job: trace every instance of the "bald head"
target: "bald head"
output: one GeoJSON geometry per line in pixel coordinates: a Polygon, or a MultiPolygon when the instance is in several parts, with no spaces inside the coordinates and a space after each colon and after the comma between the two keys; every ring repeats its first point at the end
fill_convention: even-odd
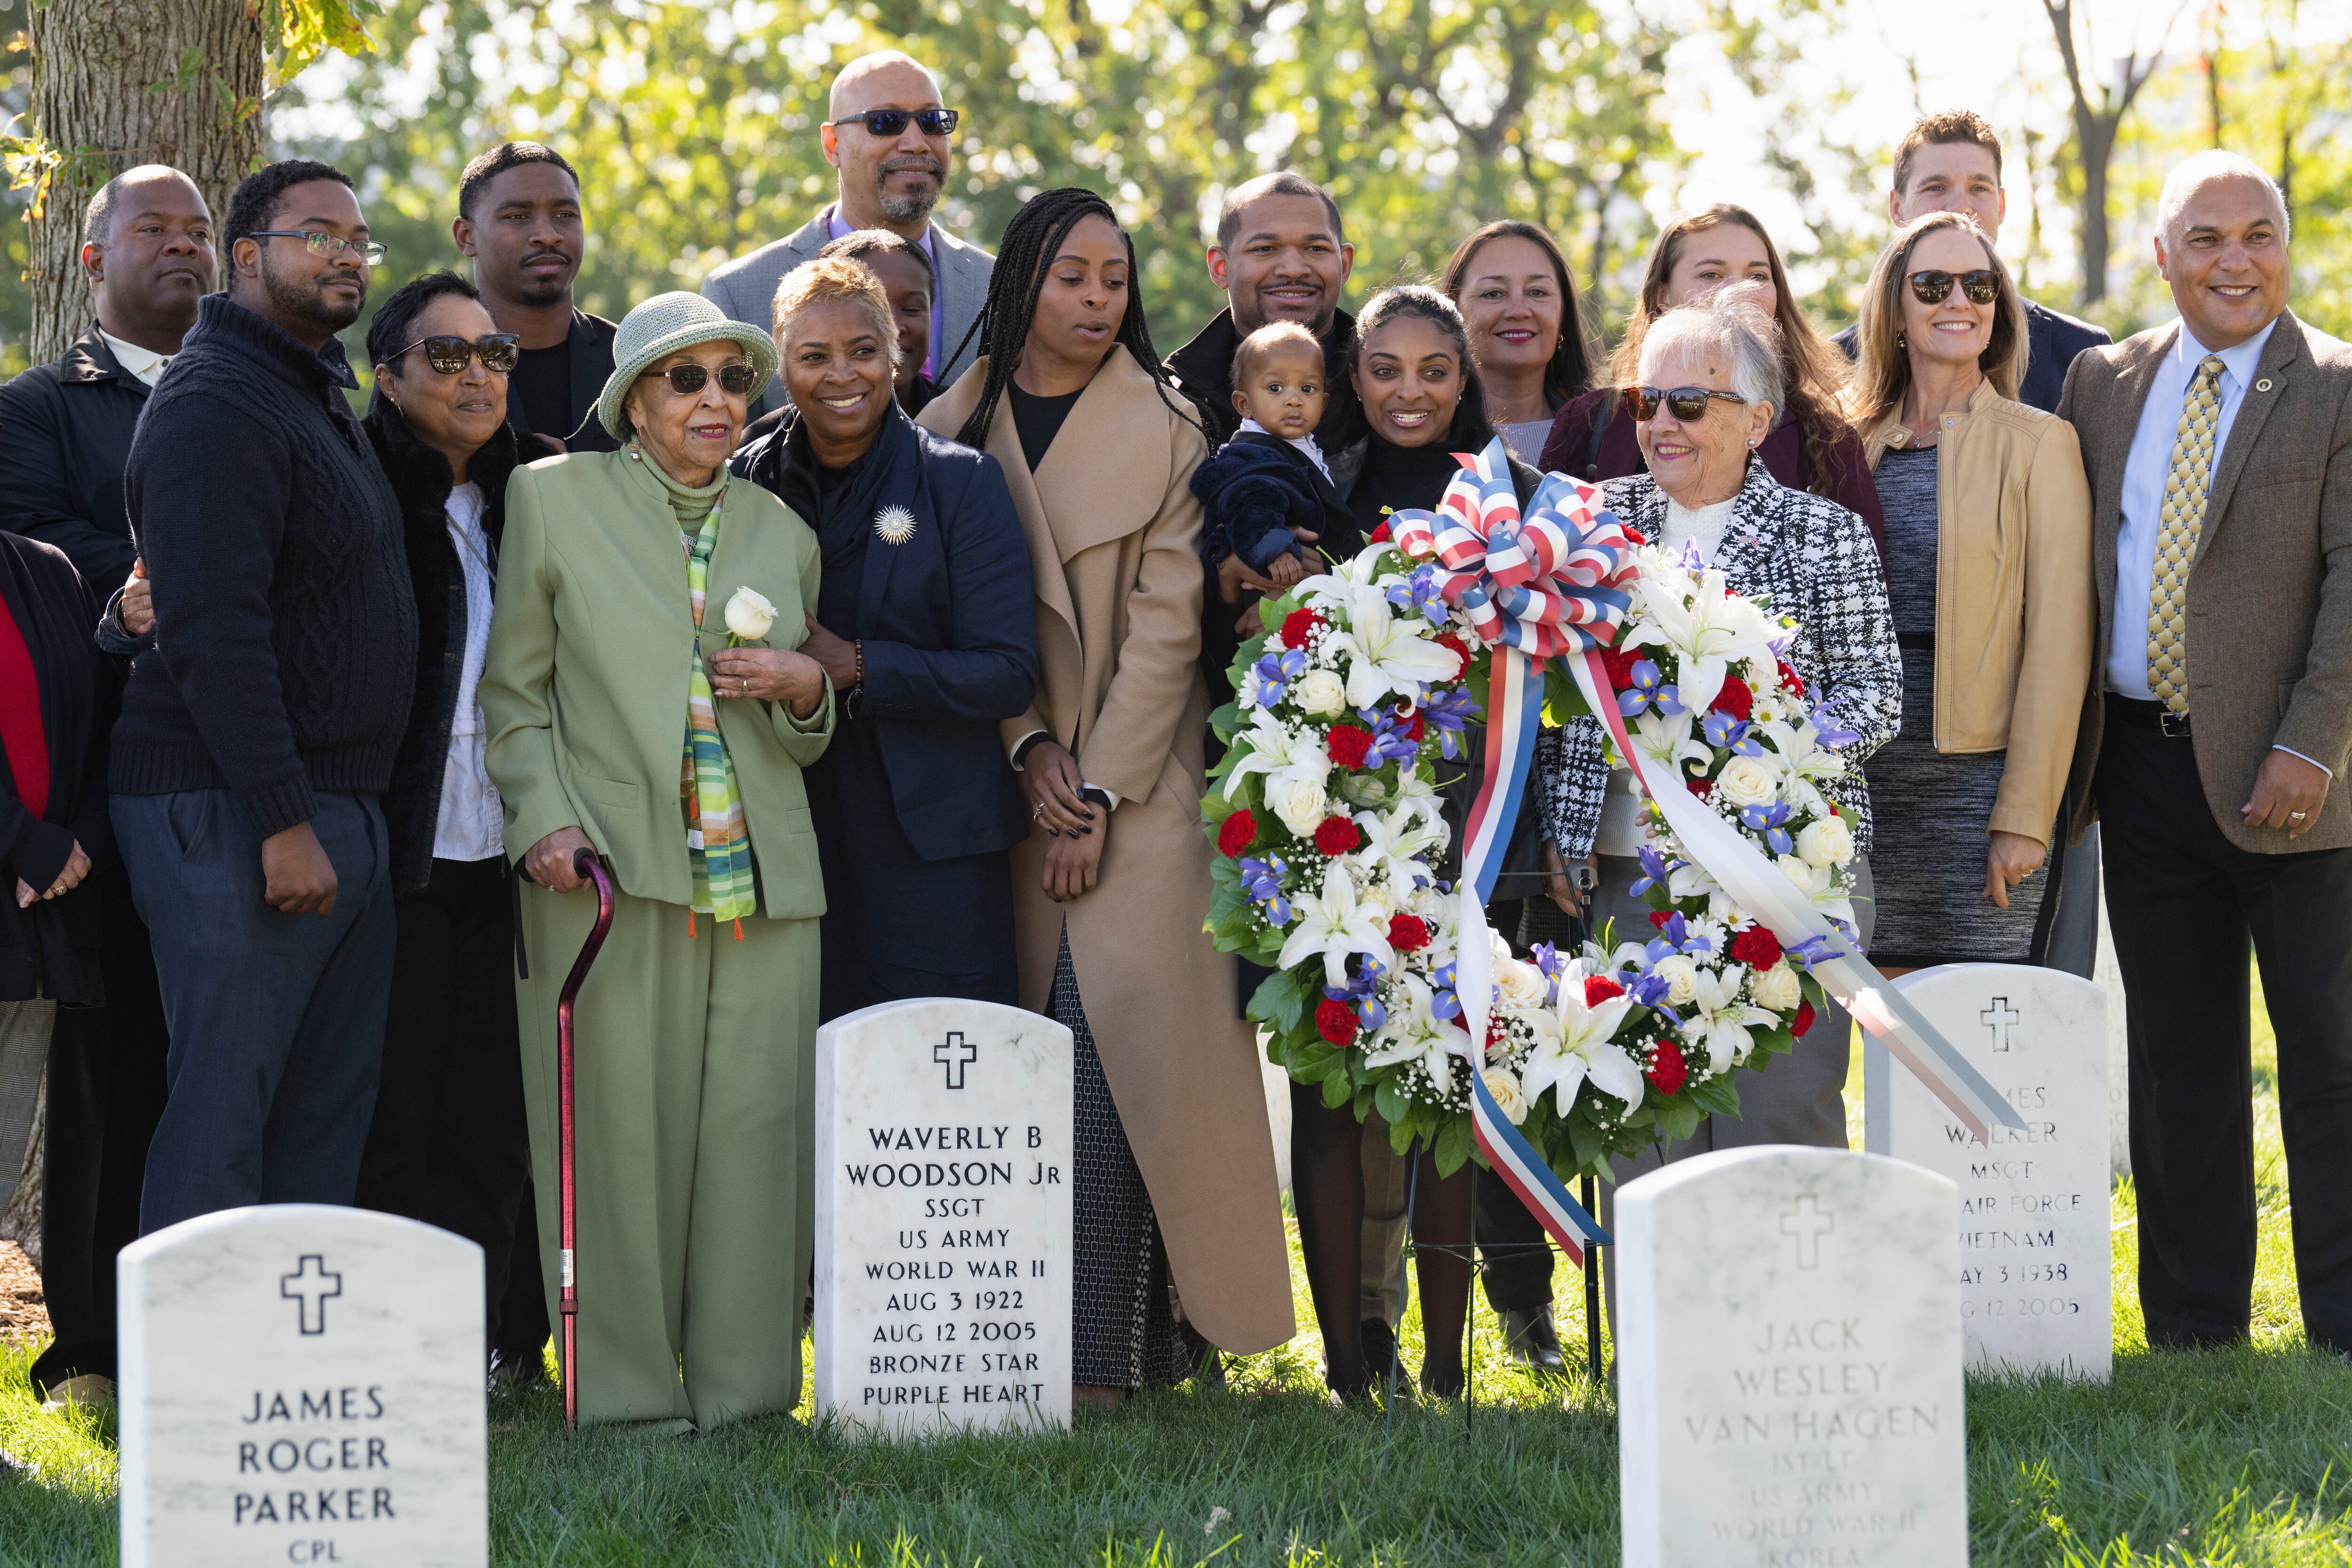
{"type": "Polygon", "coordinates": [[[2279,240],[2284,244],[2290,237],[2290,221],[2279,188],[2264,170],[2239,153],[2210,149],[2187,158],[2167,176],[2158,205],[2158,231],[2170,247],[2178,249],[2194,210],[2209,204],[2207,196],[2236,195],[2241,203],[2249,198],[2266,209],[2276,224],[2279,240]]]}
{"type": "Polygon", "coordinates": [[[911,109],[941,106],[936,81],[927,68],[901,51],[880,50],[857,58],[845,66],[833,81],[829,102],[829,118],[836,121],[877,108],[911,109]]]}
{"type": "Polygon", "coordinates": [[[110,238],[113,224],[125,213],[138,210],[143,198],[162,197],[174,206],[184,206],[191,202],[200,210],[205,205],[200,191],[191,177],[169,165],[149,164],[133,167],[106,182],[91,197],[85,209],[84,243],[106,244],[110,238]]]}
{"type": "Polygon", "coordinates": [[[215,286],[216,258],[213,217],[198,187],[183,173],[167,165],[133,167],[110,180],[94,195],[85,210],[84,238],[79,258],[100,322],[109,333],[163,353],[176,353],[184,332],[194,324],[199,298],[215,286]]]}

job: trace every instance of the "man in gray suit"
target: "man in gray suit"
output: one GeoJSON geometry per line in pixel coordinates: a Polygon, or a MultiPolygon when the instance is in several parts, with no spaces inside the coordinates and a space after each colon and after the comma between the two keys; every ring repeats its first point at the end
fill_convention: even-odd
{"type": "MultiPolygon", "coordinates": [[[[950,169],[957,111],[944,107],[936,83],[927,68],[903,53],[882,50],[853,60],[839,72],[831,88],[830,120],[820,128],[824,157],[838,169],[838,195],[795,234],[721,265],[707,278],[700,291],[734,319],[772,331],[773,299],[780,280],[835,238],[859,229],[885,228],[926,249],[937,277],[929,355],[921,373],[944,389],[977,353],[964,342],[983,305],[993,264],[992,253],[946,234],[930,218],[950,169]]],[[[751,416],[782,405],[784,395],[779,377],[754,401],[751,416]]]]}
{"type": "Polygon", "coordinates": [[[2138,1189],[2140,1293],[2151,1347],[2195,1347],[2246,1338],[2256,1249],[2247,950],[2257,957],[2274,1032],[2301,1310],[2312,1345],[2352,1354],[2352,799],[2330,786],[2352,762],[2352,347],[2302,324],[2289,310],[2289,219],[2276,186],[2249,160],[2210,151],[2177,167],[2159,198],[2156,258],[2181,319],[2075,360],[2058,413],[2076,426],[2093,495],[2099,654],[2069,788],[2076,820],[2104,824],[2110,921],[2126,995],[2132,1167],[2138,1189]]]}

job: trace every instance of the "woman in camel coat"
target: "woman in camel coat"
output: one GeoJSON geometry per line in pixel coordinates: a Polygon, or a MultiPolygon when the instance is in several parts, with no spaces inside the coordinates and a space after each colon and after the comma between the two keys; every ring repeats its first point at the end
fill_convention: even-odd
{"type": "Polygon", "coordinates": [[[1002,727],[1035,826],[1013,859],[1022,1004],[1070,1025],[1078,1040],[1075,1378],[1082,1402],[1109,1404],[1123,1391],[1214,1370],[1207,1346],[1247,1354],[1286,1342],[1295,1331],[1278,1190],[1254,1033],[1231,1015],[1232,967],[1202,930],[1211,895],[1209,847],[1198,826],[1206,699],[1198,669],[1201,510],[1188,479],[1206,452],[1194,412],[1162,382],[1133,289],[1133,250],[1099,196],[1065,189],[1038,195],[1007,226],[981,333],[983,357],[921,416],[923,426],[986,450],[1002,463],[1033,558],[1042,679],[1031,710],[1002,727]]]}

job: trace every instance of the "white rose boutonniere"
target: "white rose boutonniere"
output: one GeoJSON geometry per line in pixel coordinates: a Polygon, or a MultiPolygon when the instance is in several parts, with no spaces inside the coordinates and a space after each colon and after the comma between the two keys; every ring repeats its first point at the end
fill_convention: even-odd
{"type": "Polygon", "coordinates": [[[725,624],[733,639],[744,642],[756,642],[767,637],[777,616],[776,605],[748,584],[738,588],[726,605],[724,615],[725,624]]]}

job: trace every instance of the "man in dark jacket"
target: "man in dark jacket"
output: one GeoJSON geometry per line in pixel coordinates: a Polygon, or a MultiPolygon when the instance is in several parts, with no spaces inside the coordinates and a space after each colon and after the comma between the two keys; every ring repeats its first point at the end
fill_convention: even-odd
{"type": "MultiPolygon", "coordinates": [[[[1888,198],[1889,216],[1897,228],[1934,211],[1958,211],[1971,216],[1988,237],[1996,240],[2006,211],[2000,142],[1989,124],[1973,111],[1953,110],[1927,116],[1916,122],[1898,148],[1888,198]]],[[[2095,825],[2063,852],[2045,959],[2049,965],[2088,978],[2095,965],[2100,879],[2098,831],[2095,825]]],[[[2083,352],[2112,343],[2108,331],[2029,300],[2022,300],[2028,322],[2029,353],[2019,401],[2049,413],[2056,411],[2072,363],[2083,352]]],[[[1834,340],[1850,359],[1858,353],[1858,327],[1849,327],[1834,340]]]]}
{"type": "MultiPolygon", "coordinates": [[[[81,260],[97,319],[59,360],[30,369],[0,391],[0,529],[47,542],[70,556],[93,597],[123,584],[134,557],[121,481],[138,416],[196,317],[199,298],[214,287],[216,262],[212,216],[193,181],[175,169],[148,164],[119,174],[96,192],[86,209],[81,260]]],[[[115,1254],[136,1237],[146,1152],[163,1107],[169,1038],[149,942],[122,866],[110,856],[83,898],[94,906],[107,1005],[62,1011],[48,1048],[42,1245],[43,1285],[55,1337],[30,1370],[37,1395],[87,1404],[105,1403],[116,1371],[115,1254]]],[[[103,765],[92,778],[103,816],[103,765]]]]}
{"type": "Polygon", "coordinates": [[[560,153],[536,142],[507,142],[472,159],[461,176],[453,237],[459,253],[474,259],[474,282],[499,329],[520,337],[520,359],[509,379],[508,422],[519,434],[534,433],[559,440],[569,451],[616,450],[618,443],[592,415],[614,364],[614,322],[577,310],[573,291],[584,251],[584,215],[576,173],[560,153]]]}
{"type": "Polygon", "coordinates": [[[150,1152],[141,1223],[147,1233],[208,1211],[269,1201],[351,1202],[374,1095],[393,956],[394,912],[382,795],[412,700],[416,626],[397,499],[343,394],[353,379],[333,334],[357,318],[381,256],[346,176],[326,164],[289,160],[248,175],[232,197],[228,291],[205,298],[174,368],[141,418],[124,481],[133,531],[153,586],[156,645],[133,664],[111,752],[112,819],[153,946],[173,1032],[167,1105],[150,1152]]]}

